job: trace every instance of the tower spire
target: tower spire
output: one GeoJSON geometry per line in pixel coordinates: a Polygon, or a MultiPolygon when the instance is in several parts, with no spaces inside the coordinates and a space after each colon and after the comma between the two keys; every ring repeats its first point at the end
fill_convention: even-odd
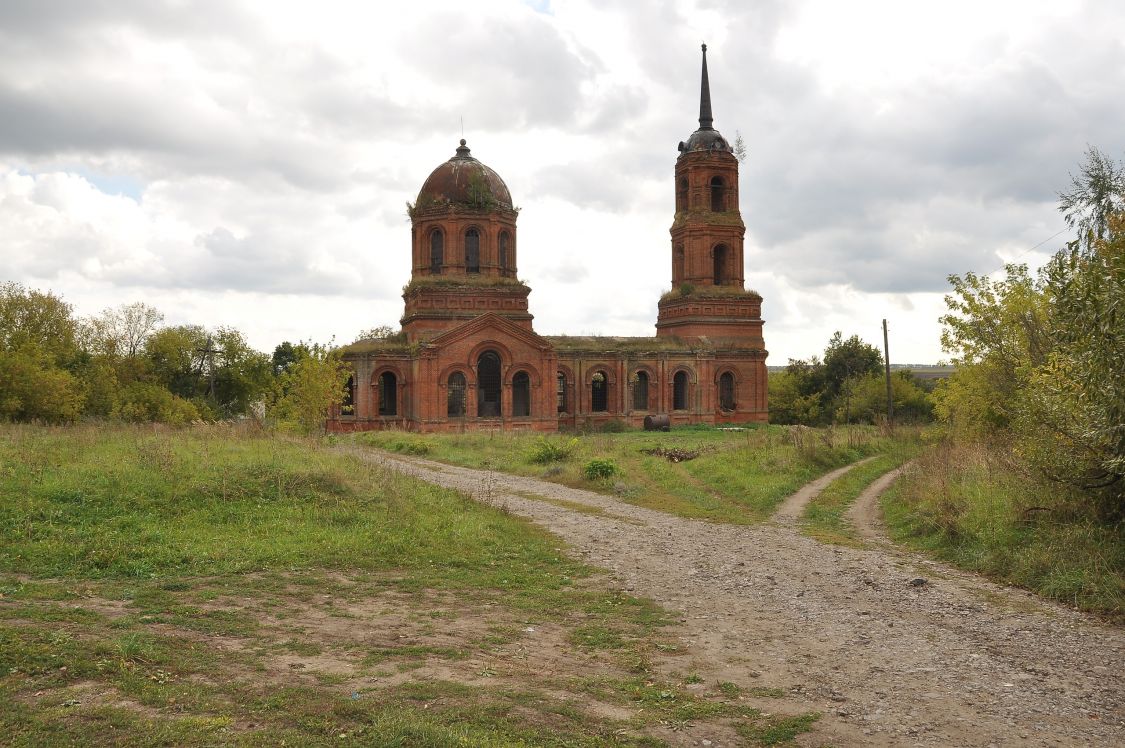
{"type": "Polygon", "coordinates": [[[702,68],[699,121],[700,129],[711,130],[713,121],[709,85],[706,54],[707,46],[704,42],[702,45],[702,68]]]}

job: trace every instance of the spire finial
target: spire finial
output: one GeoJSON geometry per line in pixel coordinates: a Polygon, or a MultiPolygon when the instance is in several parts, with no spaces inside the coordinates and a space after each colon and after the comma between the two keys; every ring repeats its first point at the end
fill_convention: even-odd
{"type": "Polygon", "coordinates": [[[713,122],[706,56],[707,46],[704,42],[702,45],[702,68],[699,121],[700,129],[712,129],[713,122]]]}

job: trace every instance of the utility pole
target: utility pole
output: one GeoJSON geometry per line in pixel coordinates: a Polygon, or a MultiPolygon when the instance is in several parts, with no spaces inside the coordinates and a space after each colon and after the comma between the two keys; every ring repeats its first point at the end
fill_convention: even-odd
{"type": "Polygon", "coordinates": [[[201,349],[196,349],[201,355],[201,368],[205,361],[208,369],[209,385],[209,396],[213,402],[215,395],[214,360],[213,358],[214,354],[222,352],[221,350],[214,348],[212,336],[208,336],[205,346],[201,349]]]}
{"type": "Polygon", "coordinates": [[[885,371],[887,396],[887,416],[888,428],[893,429],[893,405],[892,384],[890,367],[887,320],[884,318],[882,322],[884,342],[885,371]]]}

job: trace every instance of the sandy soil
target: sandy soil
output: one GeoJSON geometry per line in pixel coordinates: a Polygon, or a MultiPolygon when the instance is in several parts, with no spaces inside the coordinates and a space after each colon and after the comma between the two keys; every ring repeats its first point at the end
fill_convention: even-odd
{"type": "MultiPolygon", "coordinates": [[[[804,498],[784,505],[782,520],[746,528],[688,520],[628,505],[617,499],[536,480],[355,449],[365,459],[472,495],[478,499],[531,519],[560,536],[591,563],[610,570],[628,592],[649,597],[682,615],[681,635],[695,670],[709,679],[784,687],[788,693],[778,711],[816,710],[824,714],[813,732],[798,739],[802,745],[987,746],[1125,745],[1125,631],[1069,609],[922,558],[880,541],[863,550],[826,545],[796,533],[791,521],[804,498]],[[602,512],[579,512],[565,503],[588,505],[602,512]]],[[[853,514],[866,534],[874,534],[874,493],[864,497],[853,514]]]]}

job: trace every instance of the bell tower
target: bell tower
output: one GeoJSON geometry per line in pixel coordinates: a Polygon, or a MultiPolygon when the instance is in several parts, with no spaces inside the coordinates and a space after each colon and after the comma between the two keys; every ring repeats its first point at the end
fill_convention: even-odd
{"type": "Polygon", "coordinates": [[[744,244],[745,227],[739,209],[738,178],[738,161],[729,142],[714,128],[705,44],[702,48],[702,68],[698,127],[687,140],[679,143],[679,154],[675,167],[675,215],[671,230],[671,267],[672,289],[660,299],[657,326],[657,336],[738,338],[751,345],[762,346],[761,296],[744,288],[744,244]]]}

